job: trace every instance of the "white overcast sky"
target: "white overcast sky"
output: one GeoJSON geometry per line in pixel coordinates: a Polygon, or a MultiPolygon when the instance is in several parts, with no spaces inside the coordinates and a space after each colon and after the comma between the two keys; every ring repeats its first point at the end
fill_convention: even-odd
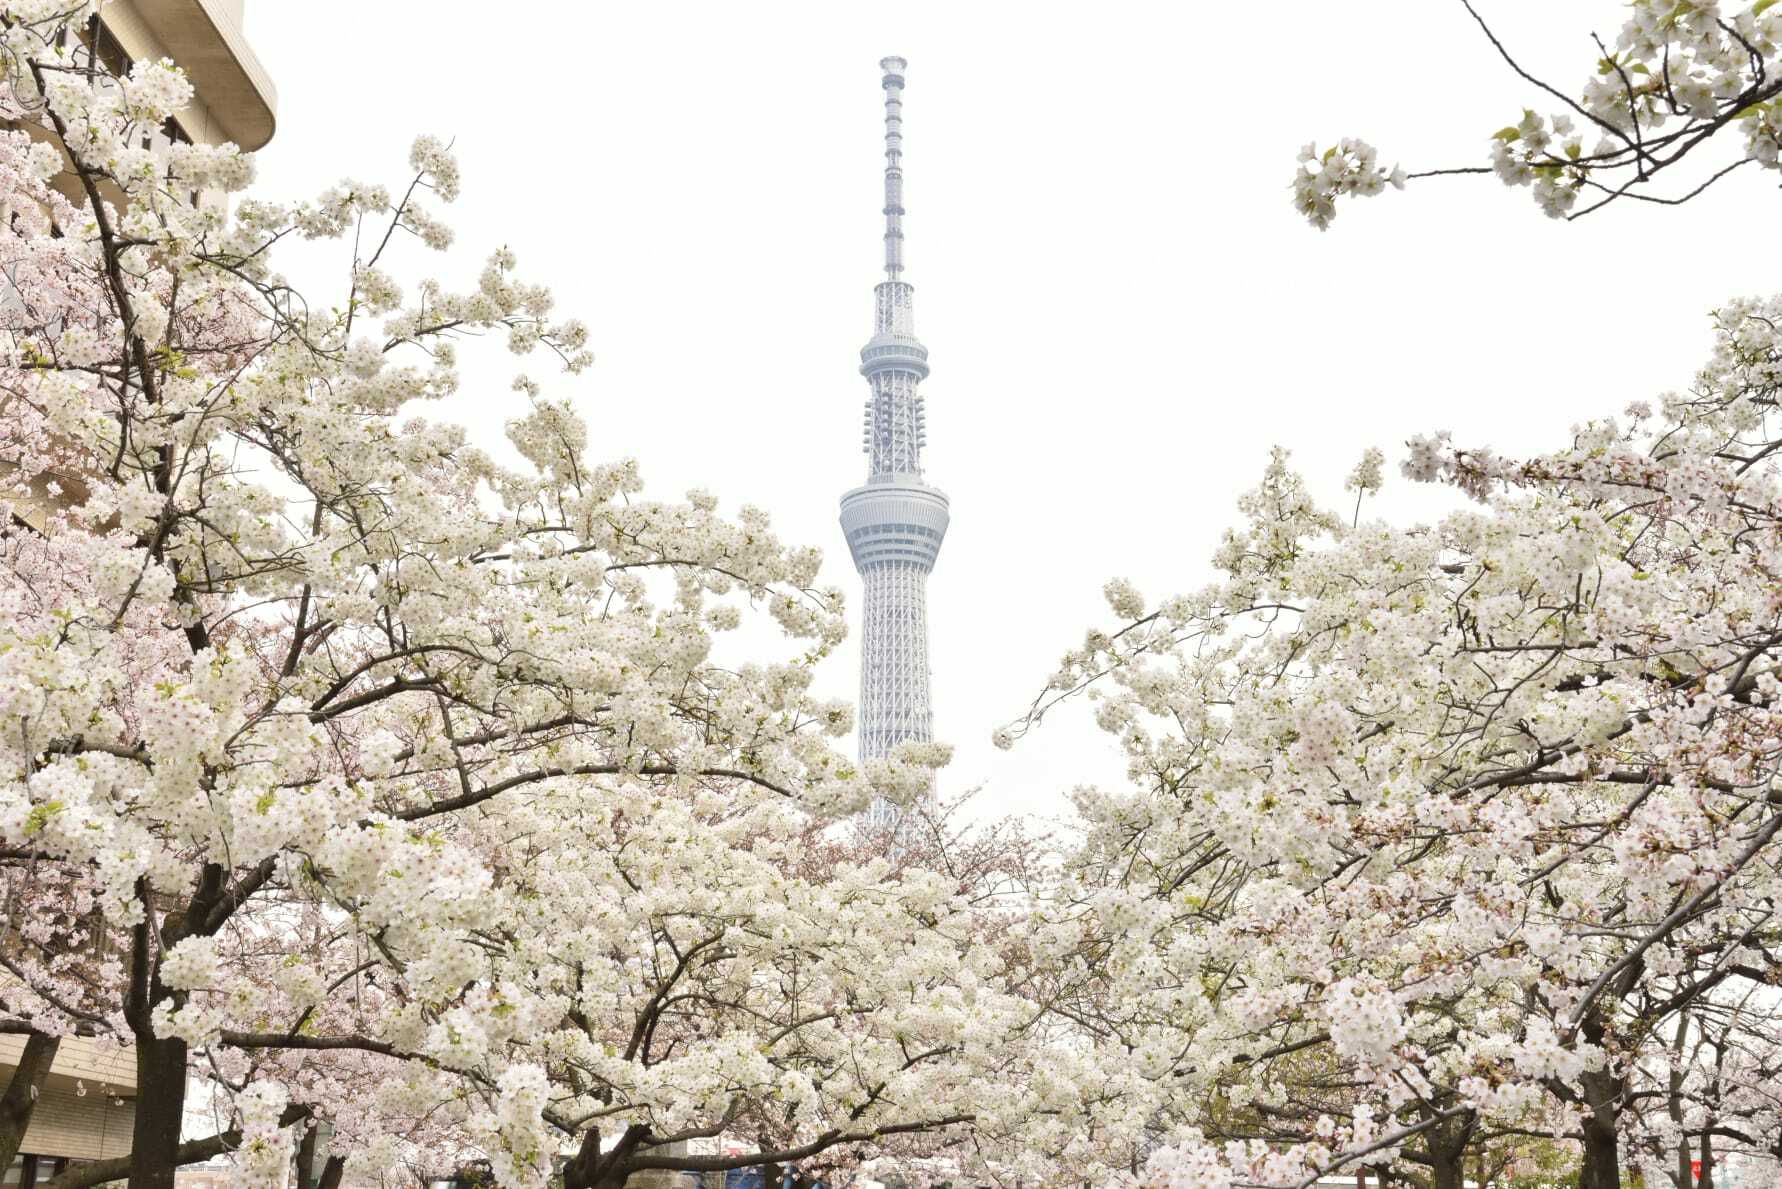
{"type": "MultiPolygon", "coordinates": [[[[786,540],[823,546],[827,580],[860,591],[835,519],[838,495],[861,482],[859,361],[881,259],[882,100],[877,59],[905,55],[907,256],[920,336],[930,349],[928,478],[951,496],[954,521],[929,590],[938,737],[959,745],[949,785],[985,784],[981,811],[1058,814],[1071,784],[1118,778],[1118,763],[1083,711],[1056,717],[1009,755],[989,748],[989,731],[1021,710],[1086,626],[1107,621],[1101,583],[1127,575],[1152,597],[1201,585],[1213,546],[1275,443],[1287,447],[1329,504],[1364,447],[1381,445],[1395,463],[1409,434],[1448,428],[1461,440],[1515,452],[1561,444],[1570,425],[1686,383],[1708,348],[1708,311],[1727,297],[1770,291],[1776,268],[1774,177],[1741,176],[1680,211],[1624,204],[1567,227],[1490,178],[1441,179],[1352,205],[1320,236],[1291,210],[1287,187],[1300,144],[1357,134],[1409,168],[1481,163],[1487,136],[1541,98],[1509,72],[1456,0],[1277,0],[1273,3],[641,3],[433,0],[248,0],[244,30],[280,88],[277,137],[260,156],[259,194],[297,198],[345,175],[397,185],[415,132],[454,137],[467,181],[449,215],[460,240],[443,280],[467,284],[488,248],[504,244],[592,330],[596,367],[550,385],[586,413],[597,457],[639,457],[650,491],[669,499],[696,485],[768,509],[786,540]]],[[[1623,15],[1615,0],[1480,0],[1478,5],[1530,69],[1575,93],[1623,15]]],[[[506,358],[479,367],[445,414],[493,444],[517,408],[506,358]]],[[[854,697],[858,652],[852,640],[819,681],[828,694],[854,697]]],[[[1428,516],[1430,493],[1389,480],[1387,511],[1428,516]]],[[[438,266],[416,250],[404,273],[438,266]]]]}

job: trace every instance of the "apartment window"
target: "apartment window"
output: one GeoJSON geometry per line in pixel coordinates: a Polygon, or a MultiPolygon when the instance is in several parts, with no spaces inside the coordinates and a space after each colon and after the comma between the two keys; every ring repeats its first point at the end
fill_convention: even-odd
{"type": "Polygon", "coordinates": [[[106,71],[115,77],[124,77],[132,66],[132,61],[110,30],[95,17],[92,22],[93,27],[89,33],[89,41],[100,64],[106,71]]]}

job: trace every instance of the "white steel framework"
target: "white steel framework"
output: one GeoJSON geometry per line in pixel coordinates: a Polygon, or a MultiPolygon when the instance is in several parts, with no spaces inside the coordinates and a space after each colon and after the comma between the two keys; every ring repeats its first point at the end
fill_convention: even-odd
{"type": "MultiPolygon", "coordinates": [[[[914,335],[912,285],[903,280],[902,123],[903,58],[887,57],[880,62],[885,100],[885,280],[876,285],[874,335],[861,353],[861,370],[872,390],[866,402],[863,447],[869,458],[868,483],[842,496],[841,522],[864,587],[859,737],[859,754],[863,761],[886,755],[897,743],[933,738],[925,587],[949,524],[946,495],[923,482],[920,451],[925,442],[925,422],[919,382],[928,375],[927,352],[914,335]]],[[[869,813],[872,824],[896,824],[894,807],[877,803],[869,813]]]]}

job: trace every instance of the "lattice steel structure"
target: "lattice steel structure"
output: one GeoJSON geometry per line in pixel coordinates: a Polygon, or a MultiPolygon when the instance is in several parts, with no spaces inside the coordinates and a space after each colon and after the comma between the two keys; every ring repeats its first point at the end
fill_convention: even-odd
{"type": "MultiPolygon", "coordinates": [[[[920,451],[925,442],[923,403],[917,386],[928,374],[927,351],[914,335],[912,285],[903,279],[901,128],[904,59],[891,56],[880,61],[885,95],[885,280],[877,285],[874,335],[861,352],[861,370],[872,390],[866,402],[863,446],[870,459],[867,483],[846,493],[841,499],[841,523],[864,584],[859,736],[859,751],[862,761],[885,755],[899,742],[933,737],[925,587],[950,522],[946,495],[923,482],[920,451]]],[[[873,824],[895,824],[895,808],[878,803],[868,817],[873,824]]]]}

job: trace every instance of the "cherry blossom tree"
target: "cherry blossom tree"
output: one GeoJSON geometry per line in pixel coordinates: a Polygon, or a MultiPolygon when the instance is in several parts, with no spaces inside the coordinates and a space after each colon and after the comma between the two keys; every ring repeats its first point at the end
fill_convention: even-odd
{"type": "Polygon", "coordinates": [[[951,1168],[972,1167],[981,1148],[1013,1135],[1030,1099],[1018,1090],[1041,1051],[1017,956],[998,936],[1019,913],[1018,888],[1028,849],[1017,833],[993,830],[961,838],[935,820],[941,844],[914,858],[902,847],[887,859],[882,838],[838,839],[770,789],[702,780],[682,789],[569,782],[487,805],[475,824],[493,881],[491,923],[434,942],[426,954],[393,971],[387,961],[361,962],[360,938],[342,922],[285,922],[276,951],[287,956],[275,984],[302,983],[306,968],[364,970],[364,984],[321,1007],[260,984],[268,962],[252,953],[224,954],[216,978],[191,994],[199,1008],[254,1002],[258,1032],[225,1029],[209,1054],[217,1079],[239,1089],[274,1082],[302,1101],[329,1103],[333,1150],[351,1151],[358,1174],[386,1173],[415,1161],[485,1157],[504,1184],[537,1181],[564,1152],[566,1187],[615,1186],[649,1170],[711,1172],[766,1164],[831,1175],[889,1151],[908,1161],[958,1147],[968,1128],[975,1148],[951,1168]],[[311,1060],[318,1051],[363,1059],[346,1067],[311,1060]],[[331,946],[350,950],[331,962],[314,951],[331,946]],[[313,938],[306,948],[288,944],[291,933],[313,938]],[[525,1109],[502,1113],[510,1096],[525,1109]]]}
{"type": "MultiPolygon", "coordinates": [[[[1086,692],[1129,753],[1132,790],[1078,795],[1090,835],[1051,914],[1066,946],[1089,948],[1071,989],[1073,1016],[1105,1057],[1102,1162],[1168,1184],[1307,1184],[1323,1170],[1369,1168],[1383,1177],[1458,1184],[1467,1150],[1560,1140],[1582,1153],[1584,1186],[1615,1186],[1626,1167],[1689,1184],[1691,1156],[1711,1179],[1718,1144],[1782,1156],[1768,1074],[1775,1066],[1775,736],[1770,732],[1776,620],[1773,409],[1778,374],[1778,303],[1741,300],[1718,312],[1715,353],[1688,393],[1580,427],[1570,449],[1516,461],[1431,436],[1410,442],[1409,478],[1458,486],[1482,507],[1407,531],[1320,509],[1279,455],[1217,558],[1223,582],[1150,611],[1124,582],[1107,588],[1120,628],[1090,634],[1004,744],[1031,728],[1056,701],[1086,692]]],[[[1490,165],[1405,172],[1358,139],[1302,150],[1293,201],[1316,227],[1328,227],[1337,200],[1448,173],[1495,173],[1509,185],[1530,185],[1547,214],[1574,219],[1622,198],[1676,205],[1747,165],[1777,169],[1778,13],[1772,4],[1634,3],[1578,100],[1527,74],[1470,3],[1461,0],[1512,69],[1565,110],[1524,115],[1489,138],[1490,165]],[[1649,184],[1699,148],[1738,139],[1736,155],[1667,193],[1649,184]]],[[[1380,457],[1370,452],[1349,483],[1359,499],[1380,485],[1380,457]]]]}
{"type": "MultiPolygon", "coordinates": [[[[1220,581],[1150,609],[1127,583],[1107,587],[1120,627],[1090,633],[1003,742],[1012,742],[1061,700],[1085,695],[1129,756],[1130,789],[1077,794],[1088,837],[1045,915],[1060,951],[1083,951],[1068,1003],[1099,1057],[1099,1160],[1169,1185],[1308,1184],[1323,1172],[1364,1166],[1456,1184],[1434,1158],[1467,1137],[1556,1137],[1578,1146],[1588,1189],[1619,1185],[1623,1167],[1711,1135],[1759,1152],[1782,1153],[1782,1120],[1761,1081],[1776,1060],[1772,1026],[1782,822],[1776,701],[1782,648],[1782,543],[1774,411],[1782,376],[1782,301],[1733,301],[1717,313],[1714,353],[1689,390],[1580,427],[1567,447],[1518,460],[1433,437],[1413,439],[1403,470],[1413,481],[1452,484],[1479,502],[1426,526],[1399,528],[1322,509],[1278,454],[1215,558],[1220,581]],[[1706,1028],[1708,1060],[1683,1059],[1706,1028]]],[[[1364,492],[1380,480],[1371,457],[1351,482],[1364,492]]]]}
{"type": "Polygon", "coordinates": [[[505,1185],[542,1185],[565,1135],[582,1142],[571,1182],[614,1185],[639,1168],[700,1167],[676,1142],[729,1129],[757,1139],[753,1160],[784,1159],[1015,1112],[979,1108],[1032,1015],[1003,983],[986,902],[944,874],[865,860],[801,874],[811,822],[924,789],[945,749],[923,744],[860,768],[833,749],[851,714],[810,694],[811,667],[843,633],[838,593],[814,588],[817,553],[782,545],[757,509],[723,517],[709,494],[669,503],[642,498],[636,466],[588,459],[586,423],[524,375],[514,383],[507,462],[418,411],[458,387],[457,348],[480,337],[581,370],[588,334],[496,250],[469,291],[399,277],[413,246],[446,251],[453,237],[433,206],[457,196],[458,168],[440,141],[421,137],[400,190],[349,180],[289,205],[241,197],[253,164],[231,146],[149,146],[191,89],[172,63],[137,63],[122,80],[105,75],[86,48],[94,4],[23,0],[0,4],[0,265],[11,286],[0,310],[0,463],[7,563],[0,585],[0,854],[15,915],[4,948],[3,1027],[53,1039],[79,1027],[133,1048],[138,1091],[131,1157],[62,1174],[62,1189],[128,1174],[131,1189],[164,1189],[180,1163],[231,1150],[249,1183],[275,1183],[324,1121],[352,1163],[371,1169],[419,1146],[487,1156],[505,1185]],[[273,269],[284,239],[336,241],[351,248],[339,295],[302,295],[273,269]],[[737,666],[713,660],[714,640],[747,620],[777,628],[784,653],[737,666]],[[203,1086],[218,1134],[181,1143],[190,1083],[203,1086]]]}
{"type": "Polygon", "coordinates": [[[1529,187],[1542,210],[1553,218],[1577,219],[1621,199],[1672,206],[1688,201],[1735,172],[1782,170],[1782,11],[1770,0],[1734,5],[1711,0],[1632,0],[1613,43],[1593,34],[1593,66],[1578,89],[1555,86],[1528,73],[1470,0],[1459,0],[1508,67],[1540,96],[1516,118],[1487,138],[1489,165],[1386,171],[1371,144],[1349,137],[1321,150],[1315,142],[1303,148],[1293,185],[1294,206],[1318,229],[1330,226],[1340,197],[1370,196],[1415,179],[1460,174],[1495,174],[1506,186],[1529,187]],[[1687,177],[1681,184],[1667,185],[1674,175],[1687,177]]]}
{"type": "MultiPolygon", "coordinates": [[[[1029,1058],[1026,1031],[1037,1013],[1008,986],[1009,966],[996,934],[1009,913],[978,883],[924,865],[829,854],[783,799],[756,789],[673,800],[640,789],[629,795],[585,791],[563,805],[531,801],[502,810],[522,817],[501,827],[512,836],[575,838],[560,862],[514,857],[512,939],[492,985],[524,987],[530,999],[516,1004],[517,1019],[540,1001],[547,1026],[529,1044],[547,1053],[552,1102],[545,1121],[579,1142],[564,1179],[568,1187],[621,1186],[631,1173],[657,1168],[709,1172],[766,1164],[848,1163],[896,1136],[914,1142],[971,1124],[982,1132],[1015,1115],[1029,1058]],[[722,1137],[731,1151],[704,1155],[676,1147],[722,1137]],[[539,814],[561,819],[557,830],[537,829],[539,814]]],[[[904,1143],[906,1155],[930,1151],[922,1142],[904,1143]]]]}

